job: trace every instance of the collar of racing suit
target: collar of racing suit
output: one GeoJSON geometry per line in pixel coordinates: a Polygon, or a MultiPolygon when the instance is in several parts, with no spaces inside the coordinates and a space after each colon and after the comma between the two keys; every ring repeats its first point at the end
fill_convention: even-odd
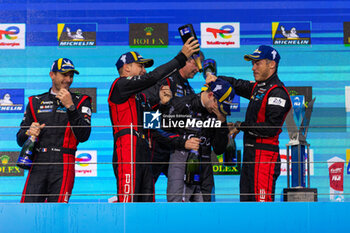
{"type": "Polygon", "coordinates": [[[277,78],[278,78],[277,72],[274,73],[267,79],[266,80],[257,82],[258,84],[258,86],[264,86],[270,83],[277,78]]]}

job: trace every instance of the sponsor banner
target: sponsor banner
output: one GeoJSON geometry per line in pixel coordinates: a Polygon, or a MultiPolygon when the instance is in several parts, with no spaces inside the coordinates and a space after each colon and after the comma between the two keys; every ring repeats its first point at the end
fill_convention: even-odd
{"type": "Polygon", "coordinates": [[[336,156],[332,158],[328,160],[327,159],[328,164],[330,183],[330,200],[332,201],[339,202],[343,202],[344,198],[343,193],[344,189],[343,185],[344,181],[343,173],[344,175],[344,160],[336,156]]]}
{"type": "Polygon", "coordinates": [[[294,22],[288,21],[290,22],[272,22],[272,35],[273,45],[310,45],[311,43],[311,22],[294,22]]]}
{"type": "Polygon", "coordinates": [[[97,151],[95,150],[79,150],[76,152],[75,165],[75,173],[76,177],[96,177],[97,175],[97,151]]]}
{"type": "Polygon", "coordinates": [[[345,86],[345,102],[346,112],[350,112],[350,86],[345,86]]]}
{"type": "Polygon", "coordinates": [[[350,149],[346,149],[346,174],[348,174],[349,176],[350,172],[350,149]]]}
{"type": "Polygon", "coordinates": [[[201,23],[201,48],[240,48],[240,23],[229,22],[227,23],[201,23]]]}
{"type": "Polygon", "coordinates": [[[344,40],[344,44],[348,46],[350,45],[350,22],[344,22],[343,25],[344,40]]]}
{"type": "MultiPolygon", "coordinates": [[[[287,153],[286,149],[280,149],[281,168],[281,172],[280,175],[283,176],[287,176],[287,153]]],[[[310,165],[310,176],[314,175],[314,150],[312,149],[310,149],[310,155],[309,159],[310,165]]],[[[307,153],[305,150],[305,177],[307,174],[307,168],[306,164],[307,160],[307,153]]],[[[289,161],[291,162],[291,151],[290,149],[289,161]]],[[[292,170],[290,165],[290,175],[292,175],[292,170]]]]}
{"type": "Polygon", "coordinates": [[[57,38],[59,47],[87,47],[96,46],[97,23],[81,23],[80,24],[74,23],[75,24],[69,23],[59,23],[61,24],[57,24],[57,38]]]}
{"type": "Polygon", "coordinates": [[[77,94],[84,94],[90,96],[92,101],[91,106],[92,113],[96,113],[97,111],[97,88],[70,88],[70,91],[77,94]]]}
{"type": "Polygon", "coordinates": [[[23,113],[24,111],[24,89],[0,89],[0,113],[23,113]]]}
{"type": "Polygon", "coordinates": [[[0,49],[25,49],[25,39],[26,31],[25,33],[26,25],[27,24],[0,24],[0,49]]]}
{"type": "Polygon", "coordinates": [[[129,25],[129,45],[135,47],[167,47],[168,43],[168,23],[132,23],[130,24],[129,25]]]}
{"type": "Polygon", "coordinates": [[[216,175],[239,175],[241,171],[241,150],[237,150],[236,153],[231,162],[233,163],[232,166],[228,166],[224,165],[224,154],[216,155],[213,151],[211,155],[211,160],[213,163],[213,174],[216,175]]]}
{"type": "Polygon", "coordinates": [[[17,152],[11,151],[12,152],[5,151],[1,151],[0,154],[0,176],[24,176],[24,170],[20,168],[15,165],[16,163],[20,152],[18,150],[17,152]]]}

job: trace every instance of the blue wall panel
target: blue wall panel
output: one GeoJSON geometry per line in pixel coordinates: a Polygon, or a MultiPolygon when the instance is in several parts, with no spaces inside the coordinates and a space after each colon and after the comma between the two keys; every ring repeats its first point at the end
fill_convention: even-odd
{"type": "Polygon", "coordinates": [[[35,232],[39,233],[60,232],[72,233],[77,232],[102,232],[109,233],[122,232],[127,233],[150,232],[154,233],[163,232],[173,233],[184,232],[261,232],[277,233],[282,232],[288,233],[303,232],[347,232],[347,214],[349,207],[349,203],[270,203],[263,204],[255,203],[164,203],[154,204],[150,203],[144,204],[139,203],[135,204],[89,204],[84,203],[80,204],[0,204],[0,222],[2,231],[10,233],[17,232],[35,232]]]}

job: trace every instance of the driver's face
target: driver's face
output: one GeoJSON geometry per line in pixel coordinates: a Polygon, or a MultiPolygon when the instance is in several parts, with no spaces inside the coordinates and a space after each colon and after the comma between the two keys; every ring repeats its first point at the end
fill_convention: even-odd
{"type": "Polygon", "coordinates": [[[130,76],[133,76],[142,75],[146,74],[146,70],[145,69],[144,64],[139,63],[135,62],[134,62],[130,64],[130,67],[131,71],[130,76]]]}

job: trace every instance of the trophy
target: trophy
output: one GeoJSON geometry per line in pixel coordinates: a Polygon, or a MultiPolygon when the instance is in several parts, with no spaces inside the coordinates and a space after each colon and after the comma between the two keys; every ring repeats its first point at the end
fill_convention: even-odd
{"type": "Polygon", "coordinates": [[[310,153],[310,144],[307,143],[306,139],[311,117],[314,102],[316,98],[309,102],[308,106],[304,109],[304,102],[300,100],[304,97],[302,96],[291,96],[293,105],[286,118],[286,123],[289,136],[289,143],[286,145],[287,149],[287,184],[288,188],[283,189],[284,195],[284,201],[317,201],[317,189],[313,188],[310,188],[310,161],[309,157],[310,153]],[[301,121],[299,129],[294,119],[295,115],[298,123],[301,121]],[[290,164],[290,151],[291,153],[291,166],[290,164]],[[307,188],[306,185],[306,175],[307,177],[307,188]],[[290,178],[290,170],[292,172],[290,178]],[[305,155],[305,148],[307,153],[305,155]]]}

